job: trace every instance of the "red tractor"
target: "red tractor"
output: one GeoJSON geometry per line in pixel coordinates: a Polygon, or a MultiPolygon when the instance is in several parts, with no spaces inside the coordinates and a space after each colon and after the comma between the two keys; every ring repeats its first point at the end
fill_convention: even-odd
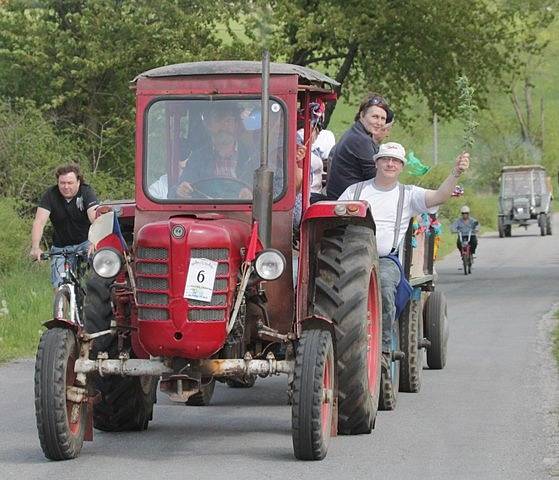
{"type": "Polygon", "coordinates": [[[192,405],[208,405],[217,380],[235,388],[250,388],[258,377],[288,374],[294,454],[298,459],[319,460],[326,455],[330,437],[339,434],[365,434],[374,428],[379,399],[381,372],[381,306],[374,222],[365,202],[321,202],[309,205],[310,148],[306,148],[300,190],[297,186],[297,128],[302,121],[305,139],[310,139],[310,103],[335,99],[335,81],[318,72],[300,66],[262,62],[221,61],[171,65],[141,73],[133,81],[137,101],[135,203],[112,203],[112,211],[99,217],[91,231],[97,250],[92,262],[95,273],[88,283],[85,306],[86,328],[59,320],[49,328],[70,330],[74,346],[58,381],[63,383],[58,400],[68,408],[58,409],[60,418],[49,420],[48,398],[38,420],[43,449],[49,458],[62,459],[77,457],[84,439],[91,439],[92,425],[104,431],[145,430],[152,417],[157,385],[174,400],[192,405]],[[298,196],[301,200],[302,219],[293,228],[298,196]]]}

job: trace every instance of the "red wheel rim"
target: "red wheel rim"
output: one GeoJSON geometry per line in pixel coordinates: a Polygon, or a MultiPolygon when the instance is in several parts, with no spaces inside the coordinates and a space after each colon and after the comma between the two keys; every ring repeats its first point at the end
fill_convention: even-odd
{"type": "MultiPolygon", "coordinates": [[[[67,418],[69,431],[72,436],[77,436],[80,432],[82,415],[83,403],[78,404],[66,398],[66,404],[67,418]]],[[[66,388],[74,386],[76,378],[76,374],[74,371],[75,358],[73,354],[71,354],[68,359],[66,370],[66,388]]]]}
{"type": "Polygon", "coordinates": [[[329,350],[324,363],[322,381],[321,419],[322,433],[323,438],[329,438],[331,429],[333,406],[334,386],[333,378],[334,380],[333,367],[333,354],[332,350],[329,350]]]}
{"type": "Polygon", "coordinates": [[[375,394],[378,377],[378,369],[380,359],[378,349],[381,332],[380,311],[379,292],[376,271],[372,270],[371,277],[369,286],[367,314],[368,339],[367,354],[369,391],[372,395],[375,394]]]}

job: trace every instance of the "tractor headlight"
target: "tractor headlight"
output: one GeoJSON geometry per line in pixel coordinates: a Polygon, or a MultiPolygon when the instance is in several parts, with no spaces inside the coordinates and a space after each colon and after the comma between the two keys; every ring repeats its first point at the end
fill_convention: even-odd
{"type": "Polygon", "coordinates": [[[115,249],[109,248],[105,248],[97,251],[94,255],[92,261],[92,265],[95,272],[100,276],[104,278],[113,278],[118,274],[122,266],[122,255],[115,249]]]}
{"type": "Polygon", "coordinates": [[[280,277],[285,269],[286,262],[282,253],[274,249],[266,249],[257,256],[255,263],[255,269],[257,274],[264,280],[274,280],[280,277]]]}

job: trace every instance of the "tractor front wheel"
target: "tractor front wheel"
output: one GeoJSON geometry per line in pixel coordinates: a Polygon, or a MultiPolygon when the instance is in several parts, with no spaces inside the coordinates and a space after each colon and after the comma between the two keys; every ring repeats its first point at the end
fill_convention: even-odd
{"type": "Polygon", "coordinates": [[[79,355],[79,346],[74,331],[64,328],[54,328],[45,331],[41,336],[36,357],[35,370],[35,402],[36,420],[41,447],[46,457],[52,460],[63,460],[75,458],[79,455],[82,447],[86,428],[87,414],[86,387],[76,384],[76,375],[74,371],[74,364],[79,355]],[[85,401],[75,402],[69,399],[70,393],[77,394],[81,391],[85,401]]]}
{"type": "Polygon", "coordinates": [[[322,460],[326,455],[330,439],[334,414],[335,388],[335,374],[334,351],[331,333],[327,330],[311,329],[303,332],[299,341],[296,355],[293,382],[292,425],[292,434],[294,453],[299,460],[322,460]]]}

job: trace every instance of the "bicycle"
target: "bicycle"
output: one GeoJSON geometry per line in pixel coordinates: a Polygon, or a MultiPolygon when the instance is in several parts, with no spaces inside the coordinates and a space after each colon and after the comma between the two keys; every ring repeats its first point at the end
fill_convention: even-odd
{"type": "Polygon", "coordinates": [[[61,275],[62,281],[57,288],[53,304],[53,320],[63,320],[82,328],[84,327],[83,308],[86,292],[82,284],[83,278],[88,268],[88,255],[87,251],[75,252],[64,251],[58,253],[46,252],[41,254],[41,260],[47,260],[57,256],[64,256],[64,270],[61,275]]]}
{"type": "Polygon", "coordinates": [[[63,251],[59,253],[43,253],[40,258],[45,260],[60,255],[64,257],[64,270],[61,284],[57,287],[53,303],[53,318],[43,324],[48,328],[42,333],[37,352],[35,366],[35,405],[37,426],[41,447],[46,457],[53,460],[61,460],[75,458],[79,453],[85,440],[91,439],[92,432],[87,420],[93,404],[93,392],[85,374],[75,372],[76,360],[89,357],[89,342],[84,342],[85,334],[83,309],[86,292],[82,285],[82,280],[88,267],[86,252],[71,252],[63,251]]]}
{"type": "Polygon", "coordinates": [[[471,247],[470,243],[472,231],[470,230],[467,235],[463,233],[462,232],[458,233],[458,239],[461,246],[461,250],[460,251],[465,275],[471,274],[471,270],[473,262],[473,256],[471,252],[471,247]]]}

